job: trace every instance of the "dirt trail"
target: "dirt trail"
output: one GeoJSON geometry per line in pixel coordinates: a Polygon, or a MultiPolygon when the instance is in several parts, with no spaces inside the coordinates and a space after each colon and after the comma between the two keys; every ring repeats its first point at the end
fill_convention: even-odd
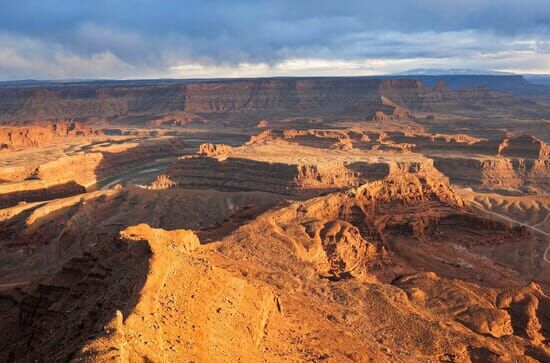
{"type": "MultiPolygon", "coordinates": [[[[478,208],[485,212],[498,217],[504,219],[509,222],[528,228],[534,231],[543,235],[549,239],[548,245],[543,255],[543,258],[545,262],[550,264],[550,234],[534,226],[520,222],[504,215],[485,209],[482,204],[476,201],[471,202],[478,208]]],[[[548,216],[544,219],[548,219],[548,216]]],[[[540,223],[536,225],[540,225],[540,223]]]]}

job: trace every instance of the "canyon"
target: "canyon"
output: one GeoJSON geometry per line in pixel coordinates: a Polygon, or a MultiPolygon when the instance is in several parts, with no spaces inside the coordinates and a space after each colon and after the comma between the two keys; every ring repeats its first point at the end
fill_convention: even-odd
{"type": "Polygon", "coordinates": [[[176,80],[0,83],[0,335],[0,360],[9,362],[54,361],[95,362],[119,361],[408,362],[549,362],[550,312],[550,106],[542,90],[514,76],[394,77],[275,78],[218,80],[176,80]]]}
{"type": "MultiPolygon", "coordinates": [[[[193,121],[204,122],[216,115],[227,113],[237,113],[246,119],[253,115],[256,123],[263,118],[307,116],[322,116],[326,118],[374,117],[376,112],[390,112],[395,106],[387,105],[384,98],[410,109],[420,111],[494,110],[503,106],[529,109],[530,114],[537,111],[536,103],[527,99],[481,87],[464,88],[430,87],[415,79],[351,77],[347,78],[285,78],[267,79],[155,82],[123,81],[115,82],[43,84],[31,84],[23,87],[9,83],[0,85],[0,122],[24,122],[44,118],[75,118],[86,121],[117,120],[127,123],[146,122],[157,125],[165,123],[183,124],[193,121]]],[[[233,121],[225,116],[226,121],[233,121]]]]}

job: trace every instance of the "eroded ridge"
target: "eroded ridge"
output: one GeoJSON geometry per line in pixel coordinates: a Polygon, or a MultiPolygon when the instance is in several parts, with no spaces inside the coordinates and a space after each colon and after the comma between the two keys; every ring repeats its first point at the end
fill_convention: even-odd
{"type": "Polygon", "coordinates": [[[120,361],[411,362],[549,362],[550,306],[550,232],[548,99],[518,97],[529,87],[521,77],[441,77],[286,78],[237,80],[105,81],[34,85],[0,84],[0,118],[8,123],[0,134],[0,361],[120,361]],[[512,87],[517,93],[495,92],[512,87]]]}

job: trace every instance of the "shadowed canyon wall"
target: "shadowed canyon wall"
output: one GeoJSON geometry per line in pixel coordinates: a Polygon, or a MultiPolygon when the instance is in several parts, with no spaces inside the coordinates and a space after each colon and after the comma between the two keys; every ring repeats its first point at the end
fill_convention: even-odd
{"type": "Polygon", "coordinates": [[[366,78],[277,78],[269,79],[206,81],[182,81],[178,83],[152,82],[145,84],[135,81],[113,83],[103,82],[71,84],[49,84],[38,86],[17,87],[8,85],[0,86],[0,122],[16,122],[55,117],[77,117],[83,119],[94,117],[114,118],[123,115],[163,114],[182,111],[201,114],[235,112],[254,112],[267,115],[278,114],[295,115],[318,114],[356,114],[372,118],[377,110],[391,115],[393,107],[384,103],[381,97],[385,97],[403,106],[417,110],[429,110],[461,108],[467,105],[473,107],[497,106],[518,102],[513,96],[496,94],[484,88],[453,90],[439,87],[436,91],[427,87],[419,81],[411,79],[366,78]]]}

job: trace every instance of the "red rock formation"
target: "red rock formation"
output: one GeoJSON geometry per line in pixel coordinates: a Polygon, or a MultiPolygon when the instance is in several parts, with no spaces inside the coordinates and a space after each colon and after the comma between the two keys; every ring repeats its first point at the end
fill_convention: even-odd
{"type": "Polygon", "coordinates": [[[478,138],[463,134],[447,134],[419,132],[401,131],[387,131],[385,140],[400,144],[410,144],[415,145],[414,149],[418,152],[454,151],[461,154],[478,153],[484,153],[490,155],[494,155],[495,149],[495,143],[483,138],[478,138]]]}
{"type": "Polygon", "coordinates": [[[524,230],[475,216],[466,209],[445,178],[429,165],[422,163],[398,163],[391,165],[388,177],[347,191],[303,201],[287,202],[230,232],[218,241],[201,247],[195,233],[168,224],[169,232],[143,224],[125,229],[126,223],[146,218],[157,224],[171,218],[178,223],[197,223],[217,212],[212,203],[230,211],[261,199],[258,195],[238,194],[248,202],[208,201],[209,191],[181,201],[179,191],[126,190],[97,192],[94,196],[57,201],[37,208],[24,221],[19,216],[3,225],[15,229],[17,223],[29,223],[26,242],[40,239],[55,242],[50,248],[78,249],[90,246],[79,257],[67,258],[65,253],[52,254],[63,265],[38,282],[0,293],[0,343],[7,348],[0,352],[0,359],[39,359],[44,356],[57,360],[142,360],[146,358],[159,361],[220,360],[255,360],[260,354],[267,362],[321,360],[328,356],[337,361],[359,361],[366,357],[375,361],[428,361],[434,358],[464,361],[479,359],[518,361],[526,356],[544,362],[550,355],[545,343],[550,320],[546,314],[550,301],[538,284],[525,282],[532,276],[515,272],[530,258],[518,254],[509,254],[506,261],[493,261],[499,247],[537,242],[524,230]],[[89,233],[101,233],[101,238],[89,233]]]}
{"type": "Polygon", "coordinates": [[[48,121],[37,122],[30,126],[17,127],[15,126],[0,126],[0,150],[14,150],[32,147],[39,147],[46,146],[50,144],[64,142],[67,138],[76,137],[89,137],[101,135],[101,132],[92,129],[77,122],[70,120],[54,120],[48,121]]]}
{"type": "MultiPolygon", "coordinates": [[[[467,204],[460,196],[479,195],[465,188],[458,195],[448,181],[470,187],[547,192],[550,188],[548,147],[537,138],[507,138],[500,147],[492,129],[482,134],[490,139],[459,134],[432,133],[456,126],[455,120],[446,125],[447,113],[433,123],[415,119],[408,110],[503,104],[510,99],[482,89],[456,91],[437,84],[434,92],[415,80],[331,79],[272,79],[150,84],[72,87],[58,86],[37,94],[21,88],[13,94],[0,87],[0,117],[26,118],[38,112],[96,112],[144,120],[160,114],[152,126],[183,125],[199,117],[213,117],[214,132],[170,132],[178,136],[87,145],[74,155],[38,165],[1,169],[0,194],[0,361],[258,361],[347,361],[399,362],[420,361],[495,362],[549,361],[550,310],[547,243],[535,230],[550,217],[541,197],[533,195],[530,205],[518,196],[516,217],[526,224],[529,209],[537,208],[534,228],[482,213],[475,203],[467,204]],[[83,188],[102,179],[111,186],[120,177],[161,170],[143,168],[183,153],[149,188],[132,186],[87,192],[83,188]],[[295,130],[264,130],[245,145],[236,147],[263,116],[283,125],[282,113],[295,130]],[[319,129],[305,129],[319,118],[323,115],[319,129]],[[179,135],[192,135],[185,149],[179,135]],[[237,120],[246,120],[240,131],[232,125],[237,120]],[[389,122],[363,122],[373,116],[389,122]],[[19,105],[22,95],[32,101],[19,105]]],[[[136,134],[155,132],[132,127],[136,134]]],[[[497,196],[492,203],[505,204],[497,196]]]]}
{"type": "MultiPolygon", "coordinates": [[[[342,115],[359,116],[372,118],[375,111],[390,112],[389,108],[385,107],[380,97],[386,97],[403,107],[414,110],[451,110],[474,106],[482,109],[506,104],[521,104],[521,100],[484,89],[456,90],[445,92],[433,92],[420,82],[412,79],[339,78],[301,78],[297,79],[269,79],[192,82],[169,84],[156,84],[142,85],[129,83],[125,85],[87,84],[76,85],[15,87],[5,86],[0,89],[0,122],[26,121],[52,117],[63,118],[78,118],[100,117],[106,119],[122,116],[134,116],[141,119],[145,116],[162,114],[187,115],[200,114],[202,118],[209,114],[240,112],[254,113],[256,121],[259,114],[268,117],[275,115],[342,115]]],[[[161,118],[158,122],[173,122],[183,124],[189,121],[188,116],[171,116],[165,120],[161,118]]]]}
{"type": "Polygon", "coordinates": [[[392,114],[387,114],[382,111],[377,111],[374,116],[372,120],[373,121],[396,121],[405,120],[411,117],[411,113],[401,108],[396,108],[390,113],[392,114]]]}
{"type": "Polygon", "coordinates": [[[198,154],[204,156],[210,157],[215,156],[220,156],[227,155],[231,150],[231,146],[223,144],[216,144],[207,143],[199,145],[199,149],[198,154]]]}
{"type": "Polygon", "coordinates": [[[550,161],[546,160],[538,160],[499,158],[485,158],[481,159],[475,158],[449,157],[443,157],[435,156],[434,161],[436,168],[441,171],[450,178],[452,182],[461,185],[484,189],[519,189],[524,190],[531,189],[543,192],[550,190],[549,176],[550,174],[550,161]]]}
{"type": "Polygon", "coordinates": [[[177,139],[161,139],[118,145],[103,150],[63,157],[43,164],[24,168],[0,168],[0,176],[12,182],[0,183],[0,207],[12,206],[20,202],[41,201],[82,193],[88,188],[110,176],[119,174],[161,158],[172,157],[179,155],[183,147],[181,141],[177,139]]]}
{"type": "Polygon", "coordinates": [[[353,150],[353,143],[351,139],[347,138],[344,138],[340,139],[335,143],[331,146],[332,148],[345,151],[353,150]]]}
{"type": "Polygon", "coordinates": [[[257,135],[255,135],[251,136],[249,140],[246,144],[247,145],[251,145],[263,143],[273,140],[276,137],[273,133],[273,131],[268,129],[263,131],[257,135]]]}
{"type": "Polygon", "coordinates": [[[550,146],[546,145],[543,141],[535,137],[527,135],[511,138],[505,138],[500,145],[498,150],[498,154],[503,156],[510,157],[526,158],[544,160],[550,159],[550,146]]]}
{"type": "Polygon", "coordinates": [[[408,110],[398,105],[389,99],[385,97],[381,97],[382,104],[390,107],[391,111],[376,111],[371,121],[401,121],[410,119],[413,117],[412,113],[408,110]]]}

